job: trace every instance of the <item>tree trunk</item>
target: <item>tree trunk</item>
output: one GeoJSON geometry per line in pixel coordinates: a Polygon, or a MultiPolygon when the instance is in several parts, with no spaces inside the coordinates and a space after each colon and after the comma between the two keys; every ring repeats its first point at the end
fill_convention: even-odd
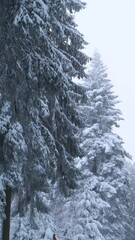
{"type": "Polygon", "coordinates": [[[10,228],[10,214],[11,198],[11,192],[12,192],[10,187],[8,186],[7,185],[5,192],[6,196],[6,200],[5,213],[5,218],[3,222],[3,229],[2,240],[9,240],[10,228]]]}

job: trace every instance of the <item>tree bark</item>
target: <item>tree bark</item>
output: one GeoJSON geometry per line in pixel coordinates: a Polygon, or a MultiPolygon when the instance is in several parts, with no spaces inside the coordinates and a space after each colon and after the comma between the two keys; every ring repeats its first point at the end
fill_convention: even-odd
{"type": "Polygon", "coordinates": [[[10,215],[11,199],[11,195],[12,191],[10,187],[8,186],[7,185],[5,192],[6,196],[6,200],[5,213],[5,219],[3,221],[3,229],[2,240],[9,240],[10,234],[10,215]]]}

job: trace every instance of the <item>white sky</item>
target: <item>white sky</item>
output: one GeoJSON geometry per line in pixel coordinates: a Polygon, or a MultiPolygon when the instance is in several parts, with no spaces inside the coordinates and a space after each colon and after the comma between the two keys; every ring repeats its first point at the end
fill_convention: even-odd
{"type": "Polygon", "coordinates": [[[125,143],[125,148],[132,156],[135,161],[135,148],[134,144],[135,128],[135,93],[134,95],[135,87],[135,0],[82,0],[88,3],[86,9],[77,14],[76,21],[79,27],[80,32],[84,34],[85,40],[90,43],[87,47],[85,51],[89,57],[96,48],[101,55],[104,64],[108,66],[108,74],[110,79],[114,85],[114,91],[118,96],[121,103],[118,107],[122,110],[123,116],[125,120],[120,123],[120,127],[117,132],[121,136],[125,143]]]}

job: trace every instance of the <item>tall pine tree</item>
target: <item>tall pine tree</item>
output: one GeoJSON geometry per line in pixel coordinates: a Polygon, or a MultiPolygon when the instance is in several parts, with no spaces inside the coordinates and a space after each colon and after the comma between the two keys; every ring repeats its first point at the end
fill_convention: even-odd
{"type": "Polygon", "coordinates": [[[114,132],[114,127],[119,127],[118,121],[122,119],[120,110],[116,108],[116,104],[118,103],[117,96],[115,96],[112,89],[112,85],[106,74],[106,69],[103,64],[100,58],[100,55],[96,52],[93,57],[91,68],[88,78],[86,79],[85,86],[87,86],[87,101],[86,105],[82,106],[84,115],[86,120],[87,129],[84,129],[83,134],[84,139],[82,143],[82,147],[86,155],[83,162],[82,167],[84,174],[88,175],[88,169],[94,175],[96,179],[96,183],[94,187],[94,191],[98,194],[101,199],[111,206],[104,211],[99,218],[102,226],[100,230],[104,238],[108,240],[111,239],[128,239],[127,234],[130,228],[129,212],[128,191],[128,178],[127,173],[124,166],[125,161],[128,156],[126,152],[123,147],[123,142],[121,138],[114,132]]]}
{"type": "MultiPolygon", "coordinates": [[[[12,1],[0,1],[0,31],[1,35],[0,46],[0,102],[1,110],[0,115],[1,119],[0,128],[1,174],[5,185],[10,185],[13,190],[14,202],[12,207],[14,216],[18,216],[18,224],[15,224],[16,230],[12,232],[12,239],[30,239],[30,232],[28,226],[23,228],[23,219],[28,211],[30,228],[39,229],[35,217],[37,210],[46,213],[51,210],[44,199],[51,194],[51,189],[54,184],[67,196],[70,195],[70,191],[76,187],[76,176],[77,172],[75,168],[73,158],[79,154],[79,148],[77,143],[76,134],[81,123],[76,107],[76,91],[82,94],[82,90],[77,87],[72,81],[72,77],[82,77],[85,75],[84,70],[84,66],[89,59],[81,51],[85,43],[82,35],[77,31],[74,19],[74,13],[84,8],[85,4],[80,1],[70,0],[16,0],[12,1]]],[[[39,234],[37,238],[42,238],[39,234]]]]}

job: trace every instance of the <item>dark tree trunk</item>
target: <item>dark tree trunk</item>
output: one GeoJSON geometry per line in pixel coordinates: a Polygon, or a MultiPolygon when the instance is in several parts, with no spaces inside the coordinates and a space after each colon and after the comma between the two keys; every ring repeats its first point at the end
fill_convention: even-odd
{"type": "Polygon", "coordinates": [[[5,192],[6,196],[6,200],[5,213],[6,218],[4,219],[3,224],[3,229],[2,240],[9,240],[10,228],[10,214],[11,198],[11,192],[12,192],[10,187],[8,186],[7,185],[5,192]]]}

